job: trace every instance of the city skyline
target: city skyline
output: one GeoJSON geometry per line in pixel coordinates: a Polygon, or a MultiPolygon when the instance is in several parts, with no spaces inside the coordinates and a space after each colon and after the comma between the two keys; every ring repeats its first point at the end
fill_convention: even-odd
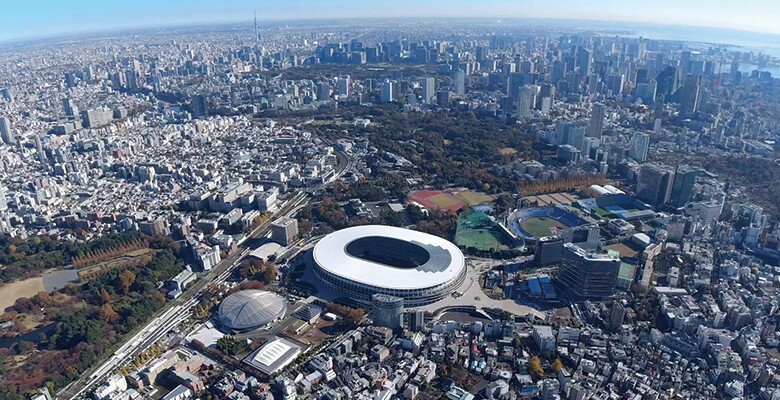
{"type": "MultiPolygon", "coordinates": [[[[39,0],[10,6],[0,17],[0,25],[7,27],[0,35],[0,43],[4,43],[70,35],[138,29],[199,25],[213,25],[251,21],[253,12],[257,10],[259,22],[308,21],[340,19],[409,18],[475,18],[496,19],[496,23],[518,19],[556,24],[583,22],[587,28],[609,28],[611,23],[638,24],[684,28],[711,28],[763,35],[780,35],[780,28],[773,23],[773,16],[780,15],[780,4],[763,0],[751,1],[748,6],[722,0],[708,1],[695,0],[681,4],[668,0],[645,3],[629,3],[624,1],[594,0],[579,2],[564,0],[545,2],[534,0],[519,4],[503,0],[476,3],[458,0],[447,2],[438,0],[422,2],[403,0],[391,3],[339,0],[325,4],[302,0],[284,2],[236,0],[226,7],[219,7],[203,0],[188,1],[174,0],[161,4],[148,0],[142,0],[132,3],[110,3],[91,0],[64,3],[48,0],[39,0]]],[[[700,36],[707,37],[709,32],[701,32],[700,36]]]]}
{"type": "Polygon", "coordinates": [[[685,23],[742,26],[778,14],[772,4],[760,9],[720,2],[652,3],[552,0],[552,4],[460,1],[369,3],[335,0],[319,6],[296,0],[280,4],[236,0],[222,9],[203,0],[109,3],[92,0],[63,5],[32,0],[34,4],[2,8],[0,37],[69,29],[89,32],[0,44],[0,400],[486,400],[717,399],[780,400],[780,64],[780,36],[719,28],[650,24],[661,16],[686,17],[685,23]],[[592,18],[634,20],[609,23],[592,18]]]}

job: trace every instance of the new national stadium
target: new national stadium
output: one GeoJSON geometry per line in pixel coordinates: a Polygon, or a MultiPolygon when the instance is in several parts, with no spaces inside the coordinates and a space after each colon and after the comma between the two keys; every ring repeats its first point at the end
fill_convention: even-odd
{"type": "Polygon", "coordinates": [[[320,240],[313,249],[314,272],[327,287],[357,302],[370,304],[372,295],[379,293],[403,298],[405,307],[417,307],[432,303],[450,295],[464,282],[466,274],[465,257],[455,244],[433,235],[396,227],[375,225],[366,225],[347,228],[331,233],[320,240]]]}
{"type": "Polygon", "coordinates": [[[533,242],[542,237],[554,235],[562,235],[566,229],[588,224],[588,222],[579,217],[575,214],[562,208],[554,206],[545,206],[541,207],[522,208],[514,211],[507,217],[507,225],[511,232],[527,241],[533,242]]]}

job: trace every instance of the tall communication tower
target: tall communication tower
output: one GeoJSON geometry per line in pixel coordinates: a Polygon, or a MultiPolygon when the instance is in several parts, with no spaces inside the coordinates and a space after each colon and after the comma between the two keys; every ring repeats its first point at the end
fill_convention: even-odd
{"type": "Polygon", "coordinates": [[[257,23],[256,10],[254,12],[254,37],[255,45],[256,49],[259,44],[260,37],[257,23]]]}

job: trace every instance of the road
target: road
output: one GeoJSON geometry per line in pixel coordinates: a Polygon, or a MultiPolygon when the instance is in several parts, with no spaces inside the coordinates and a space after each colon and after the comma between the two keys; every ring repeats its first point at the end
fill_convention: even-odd
{"type": "MultiPolygon", "coordinates": [[[[76,399],[92,390],[125,365],[133,361],[137,355],[148,349],[152,344],[157,342],[172,330],[182,323],[188,320],[199,301],[202,290],[211,284],[226,281],[241,259],[254,249],[248,247],[227,257],[206,275],[200,279],[162,312],[121,347],[105,362],[91,373],[88,377],[84,377],[68,386],[57,394],[57,399],[76,399]]],[[[291,216],[299,209],[308,203],[308,198],[305,192],[299,192],[290,199],[270,218],[247,235],[248,239],[264,237],[270,230],[271,223],[276,219],[285,216],[291,216]]]]}
{"type": "MultiPolygon", "coordinates": [[[[212,284],[222,283],[228,279],[233,271],[239,264],[241,259],[253,250],[252,245],[256,246],[263,243],[254,239],[263,238],[269,233],[272,222],[281,217],[289,217],[308,204],[309,199],[307,191],[300,191],[292,197],[266,221],[249,233],[243,243],[246,247],[226,257],[206,275],[202,277],[156,317],[115,352],[108,360],[93,370],[91,374],[72,383],[57,393],[56,398],[72,400],[84,395],[104,382],[119,369],[133,361],[137,355],[145,351],[153,344],[159,341],[172,330],[189,319],[200,299],[203,289],[212,284]]],[[[338,160],[335,173],[328,182],[315,186],[313,190],[320,190],[339,179],[354,166],[354,159],[344,152],[337,152],[338,160]]]]}

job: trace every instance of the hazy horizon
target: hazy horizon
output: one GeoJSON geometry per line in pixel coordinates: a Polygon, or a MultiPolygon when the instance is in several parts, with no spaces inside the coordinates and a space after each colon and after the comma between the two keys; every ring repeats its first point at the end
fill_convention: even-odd
{"type": "MultiPolygon", "coordinates": [[[[0,34],[0,42],[9,43],[84,34],[131,30],[208,25],[251,23],[253,10],[257,10],[259,23],[282,23],[286,21],[299,21],[416,18],[443,18],[569,21],[579,21],[594,24],[636,24],[726,30],[759,35],[780,35],[780,27],[774,23],[774,16],[780,15],[780,4],[762,0],[750,2],[749,6],[721,0],[707,1],[693,0],[682,4],[669,0],[641,3],[622,1],[588,0],[584,1],[564,0],[515,2],[500,0],[486,2],[446,1],[440,0],[417,2],[402,0],[390,3],[369,1],[337,0],[325,3],[297,0],[283,2],[239,0],[219,6],[206,0],[174,0],[158,3],[151,0],[110,3],[97,0],[86,0],[74,2],[59,2],[51,0],[35,0],[25,3],[16,3],[0,15],[0,25],[6,28],[0,34]]],[[[602,29],[613,28],[605,25],[602,29]]]]}

